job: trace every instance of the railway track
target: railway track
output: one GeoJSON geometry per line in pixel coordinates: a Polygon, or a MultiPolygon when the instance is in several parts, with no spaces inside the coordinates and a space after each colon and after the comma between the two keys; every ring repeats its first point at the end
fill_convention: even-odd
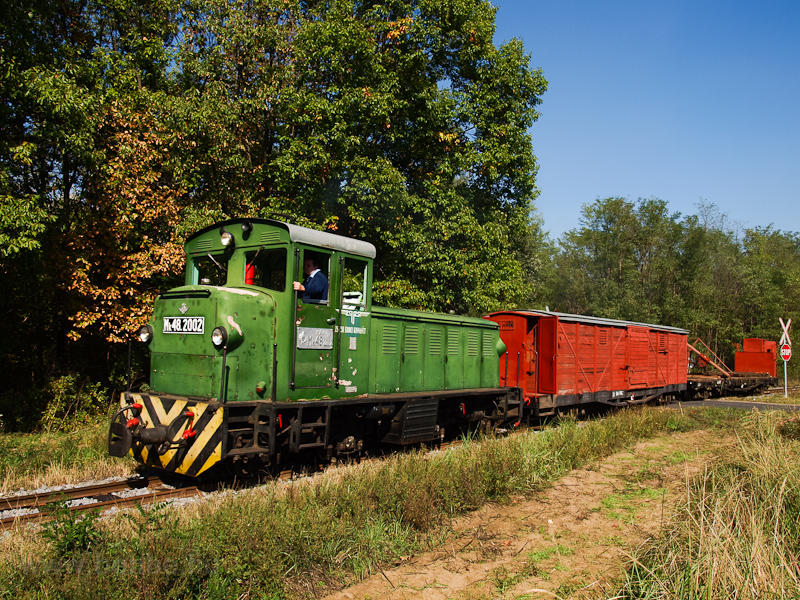
{"type": "MultiPolygon", "coordinates": [[[[0,531],[8,530],[21,523],[40,523],[52,520],[56,507],[66,504],[70,512],[77,513],[99,509],[104,510],[114,507],[119,508],[150,504],[166,500],[193,497],[226,487],[240,489],[264,483],[264,478],[236,479],[210,484],[172,487],[156,476],[134,477],[125,480],[92,485],[80,485],[72,488],[35,493],[14,495],[0,498],[0,515],[12,511],[16,514],[0,517],[0,531]],[[132,494],[133,490],[148,490],[139,494],[132,494]]],[[[289,480],[298,476],[298,471],[284,470],[276,474],[271,480],[289,480]]]]}
{"type": "MultiPolygon", "coordinates": [[[[763,391],[761,395],[782,393],[786,390],[783,385],[774,387],[770,387],[763,391]]],[[[789,385],[787,391],[790,393],[795,393],[800,391],[800,385],[789,385]]]]}
{"type": "Polygon", "coordinates": [[[0,512],[12,511],[16,513],[0,519],[0,529],[7,530],[19,523],[32,522],[39,523],[51,520],[58,505],[66,503],[67,508],[72,512],[79,512],[98,509],[102,510],[114,507],[120,508],[140,504],[148,504],[169,499],[192,497],[204,492],[196,486],[168,487],[159,477],[144,477],[94,485],[82,486],[67,489],[0,498],[0,512]],[[132,490],[148,490],[139,494],[132,494],[132,490]]]}

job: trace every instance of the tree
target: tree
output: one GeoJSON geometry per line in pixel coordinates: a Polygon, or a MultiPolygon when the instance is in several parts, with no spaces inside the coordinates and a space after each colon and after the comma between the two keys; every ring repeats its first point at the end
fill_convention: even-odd
{"type": "Polygon", "coordinates": [[[800,312],[800,236],[796,233],[784,232],[768,227],[746,230],[742,243],[744,254],[742,262],[743,274],[743,294],[749,301],[751,308],[743,316],[744,329],[749,335],[773,339],[779,331],[779,317],[787,318],[800,312]]]}
{"type": "Polygon", "coordinates": [[[0,352],[13,367],[0,401],[8,421],[34,413],[36,397],[49,379],[71,371],[88,373],[97,380],[108,379],[115,353],[106,341],[120,338],[128,298],[142,294],[135,283],[117,295],[120,285],[100,283],[96,273],[109,264],[140,262],[143,250],[133,239],[114,238],[107,205],[124,202],[108,185],[130,157],[134,173],[138,159],[129,152],[114,153],[122,146],[113,139],[120,132],[109,126],[115,115],[146,110],[148,93],[164,89],[169,61],[168,46],[175,29],[170,1],[48,2],[35,1],[9,6],[0,30],[0,219],[3,223],[4,251],[0,252],[0,272],[5,293],[0,304],[9,317],[0,327],[0,352]],[[102,320],[86,316],[100,311],[109,318],[102,320]],[[69,342],[68,333],[73,339],[85,334],[79,342],[69,342]]]}
{"type": "Polygon", "coordinates": [[[208,215],[291,214],[296,220],[372,241],[378,248],[376,299],[390,304],[475,312],[521,300],[526,291],[515,251],[526,233],[533,199],[536,164],[527,130],[539,114],[534,110],[547,86],[539,70],[533,70],[518,40],[496,49],[492,41],[495,9],[482,0],[408,0],[379,4],[339,0],[322,3],[258,1],[232,4],[211,0],[194,3],[187,16],[177,80],[187,89],[182,128],[197,138],[190,188],[208,215]]]}
{"type": "Polygon", "coordinates": [[[744,313],[749,310],[748,301],[742,294],[741,248],[736,230],[731,225],[727,216],[714,205],[700,204],[699,215],[689,217],[685,220],[680,266],[682,275],[679,287],[683,305],[683,317],[680,322],[696,336],[701,337],[715,351],[731,363],[733,344],[740,341],[744,333],[742,318],[744,313]]]}
{"type": "Polygon", "coordinates": [[[556,261],[559,275],[554,293],[554,305],[569,312],[630,320],[663,322],[675,319],[678,308],[677,286],[680,279],[677,262],[682,232],[679,213],[670,214],[664,201],[657,199],[640,199],[635,203],[623,198],[607,198],[583,207],[580,228],[566,233],[562,239],[556,261]]]}

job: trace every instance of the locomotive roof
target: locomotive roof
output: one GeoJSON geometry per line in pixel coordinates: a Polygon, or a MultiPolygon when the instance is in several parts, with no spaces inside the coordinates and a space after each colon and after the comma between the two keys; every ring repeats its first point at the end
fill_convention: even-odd
{"type": "Polygon", "coordinates": [[[376,252],[374,245],[368,242],[331,233],[312,229],[271,219],[249,218],[239,218],[217,223],[207,227],[191,235],[186,241],[187,243],[199,236],[224,226],[239,225],[247,221],[254,225],[266,225],[280,228],[288,231],[290,240],[295,242],[342,251],[369,258],[375,258],[376,252]]]}
{"type": "Polygon", "coordinates": [[[555,316],[561,321],[582,323],[598,325],[622,327],[631,326],[642,327],[679,334],[689,335],[689,331],[684,329],[661,325],[619,320],[590,316],[529,309],[519,309],[511,311],[500,311],[492,314],[509,314],[520,313],[528,315],[545,316],[555,316]]]}

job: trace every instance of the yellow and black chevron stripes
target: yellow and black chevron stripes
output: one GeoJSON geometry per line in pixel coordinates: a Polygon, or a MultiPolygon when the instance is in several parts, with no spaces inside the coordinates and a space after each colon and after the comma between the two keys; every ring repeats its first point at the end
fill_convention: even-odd
{"type": "Polygon", "coordinates": [[[173,472],[190,476],[196,476],[204,472],[222,459],[222,446],[224,431],[224,409],[220,405],[178,397],[141,394],[128,394],[133,402],[143,404],[139,419],[148,428],[162,425],[167,427],[187,409],[195,414],[191,427],[196,433],[195,437],[183,440],[182,436],[189,426],[190,421],[185,421],[176,432],[166,453],[159,455],[157,446],[144,444],[140,441],[134,440],[131,452],[135,459],[142,463],[173,472]]]}

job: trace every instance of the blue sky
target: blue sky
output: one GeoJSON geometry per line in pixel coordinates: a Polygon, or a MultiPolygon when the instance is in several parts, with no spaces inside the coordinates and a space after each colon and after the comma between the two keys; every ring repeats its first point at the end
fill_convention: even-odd
{"type": "Polygon", "coordinates": [[[514,37],[522,40],[534,67],[541,67],[549,85],[540,108],[542,114],[531,130],[534,150],[539,162],[537,207],[552,238],[579,226],[581,206],[600,197],[659,198],[668,202],[670,211],[696,215],[698,202],[713,203],[740,227],[773,226],[786,231],[800,231],[800,0],[728,1],[692,0],[491,0],[498,8],[495,41],[499,44],[514,37]]]}

